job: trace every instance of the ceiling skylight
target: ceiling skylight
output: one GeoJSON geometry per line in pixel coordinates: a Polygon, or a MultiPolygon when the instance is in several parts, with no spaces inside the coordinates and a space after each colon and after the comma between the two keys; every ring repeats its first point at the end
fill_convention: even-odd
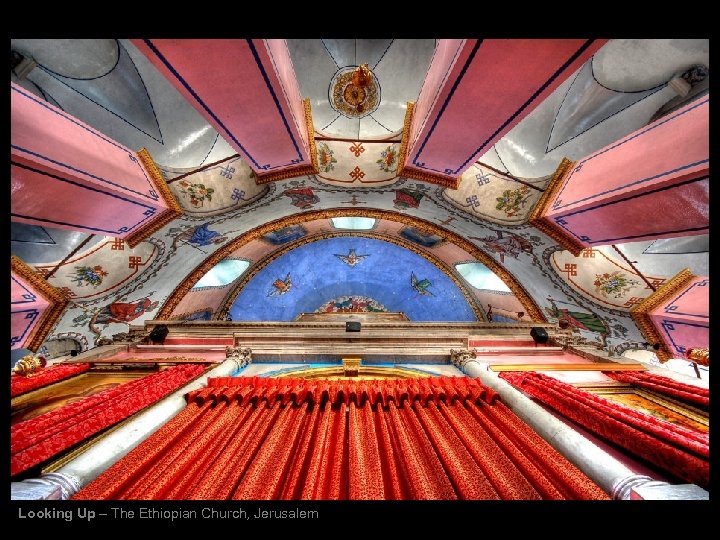
{"type": "Polygon", "coordinates": [[[221,261],[206,273],[195,285],[193,289],[212,286],[223,286],[229,284],[242,274],[250,265],[248,261],[233,259],[227,259],[221,261]]]}
{"type": "Polygon", "coordinates": [[[455,267],[467,282],[477,289],[490,290],[502,292],[511,292],[510,290],[501,279],[482,263],[475,262],[465,263],[456,264],[455,267]]]}
{"type": "Polygon", "coordinates": [[[337,218],[331,218],[331,222],[336,229],[366,230],[372,229],[375,225],[376,219],[363,217],[339,217],[337,218]]]}

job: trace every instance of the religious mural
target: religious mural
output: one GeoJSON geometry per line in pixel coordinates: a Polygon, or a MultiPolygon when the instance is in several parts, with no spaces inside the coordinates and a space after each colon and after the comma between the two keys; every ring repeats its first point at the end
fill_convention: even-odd
{"type": "Polygon", "coordinates": [[[280,245],[300,239],[308,233],[301,225],[290,225],[276,230],[263,236],[262,239],[274,245],[280,245]]]}
{"type": "Polygon", "coordinates": [[[481,242],[487,251],[497,254],[501,263],[505,263],[505,255],[509,256],[515,259],[522,253],[533,253],[533,244],[520,236],[512,233],[501,231],[495,231],[496,236],[489,236],[483,237],[469,236],[470,239],[474,239],[481,242]]]}
{"type": "Polygon", "coordinates": [[[416,227],[405,227],[399,232],[400,236],[416,244],[426,248],[433,248],[443,242],[444,238],[430,231],[421,229],[416,227]]]}
{"type": "Polygon", "coordinates": [[[283,194],[289,198],[292,205],[304,210],[311,208],[321,200],[319,198],[314,192],[312,188],[306,187],[304,181],[293,180],[283,185],[284,189],[283,194]]]}
{"type": "Polygon", "coordinates": [[[277,279],[272,282],[271,287],[267,295],[269,297],[280,296],[285,294],[290,291],[293,285],[292,279],[290,273],[288,273],[284,279],[277,279]]]}
{"type": "Polygon", "coordinates": [[[95,310],[88,310],[73,319],[74,326],[77,327],[87,325],[91,332],[99,337],[103,330],[98,326],[106,326],[115,323],[127,324],[148,312],[155,310],[159,306],[159,301],[151,301],[150,297],[154,293],[149,293],[148,295],[132,302],[124,302],[116,301],[95,310]]]}
{"type": "Polygon", "coordinates": [[[346,255],[335,254],[334,256],[341,260],[344,263],[351,267],[354,267],[370,255],[357,255],[355,248],[350,248],[348,254],[346,255]]]}
{"type": "Polygon", "coordinates": [[[201,225],[193,227],[189,225],[184,225],[179,228],[173,228],[169,229],[169,234],[175,234],[173,245],[174,248],[178,242],[182,241],[197,246],[207,246],[211,244],[221,244],[227,240],[227,237],[222,235],[218,232],[209,229],[210,223],[206,222],[201,225]]]}
{"type": "Polygon", "coordinates": [[[336,313],[359,312],[387,312],[387,309],[377,301],[369,297],[361,296],[342,296],[333,299],[320,306],[315,312],[318,313],[336,313]]]}
{"type": "Polygon", "coordinates": [[[429,295],[434,296],[432,292],[428,288],[432,286],[432,282],[426,278],[420,280],[416,276],[414,272],[411,272],[411,287],[419,294],[425,296],[429,295]]]}

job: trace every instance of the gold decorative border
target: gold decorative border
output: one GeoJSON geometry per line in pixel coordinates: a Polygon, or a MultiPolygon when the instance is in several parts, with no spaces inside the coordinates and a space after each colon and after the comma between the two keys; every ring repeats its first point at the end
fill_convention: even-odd
{"type": "Polygon", "coordinates": [[[273,220],[250,230],[217,250],[200,264],[174,289],[157,315],[157,320],[166,320],[182,299],[208,270],[242,246],[275,230],[291,225],[343,216],[352,217],[368,217],[401,223],[425,229],[442,236],[465,251],[472,257],[481,262],[502,279],[521,303],[526,312],[533,322],[547,322],[545,315],[524,287],[505,267],[468,240],[457,234],[423,219],[387,210],[350,208],[336,208],[334,209],[309,211],[273,220]]]}
{"type": "Polygon", "coordinates": [[[484,311],[478,304],[478,300],[454,274],[452,269],[443,261],[432,254],[424,251],[408,241],[382,234],[363,231],[347,232],[320,233],[304,237],[289,243],[263,257],[244,273],[243,277],[234,287],[223,300],[218,309],[215,316],[221,320],[225,318],[230,308],[239,294],[252,278],[271,262],[283,255],[303,245],[330,238],[343,237],[365,237],[389,242],[398,245],[419,255],[432,263],[451,279],[463,294],[478,320],[482,322],[487,322],[484,311]]]}
{"type": "Polygon", "coordinates": [[[153,219],[144,226],[133,232],[124,239],[131,248],[135,247],[141,242],[166,225],[170,222],[183,214],[182,208],[177,200],[169,188],[162,174],[146,148],[141,148],[136,154],[145,169],[149,174],[150,180],[168,208],[153,219]]]}
{"type": "Polygon", "coordinates": [[[268,375],[269,378],[284,378],[288,377],[310,379],[314,380],[319,379],[335,380],[344,379],[350,379],[358,381],[372,376],[374,380],[380,379],[411,378],[420,378],[437,376],[437,373],[425,372],[404,368],[367,365],[360,365],[358,371],[358,377],[344,377],[344,366],[334,365],[330,367],[320,367],[302,368],[295,370],[288,370],[268,375]]]}
{"type": "Polygon", "coordinates": [[[610,362],[596,362],[585,364],[489,364],[489,370],[496,372],[515,371],[520,372],[543,371],[647,371],[647,367],[639,363],[632,363],[622,364],[610,362]]]}
{"type": "Polygon", "coordinates": [[[646,341],[651,344],[660,343],[660,349],[656,351],[656,355],[661,362],[665,362],[673,357],[673,353],[670,347],[655,326],[650,317],[649,313],[668,300],[689,284],[696,277],[687,267],[672,278],[667,281],[663,284],[655,291],[636,305],[631,308],[630,315],[633,320],[640,330],[646,341]]]}
{"type": "Polygon", "coordinates": [[[403,167],[397,175],[434,184],[451,189],[458,189],[460,182],[460,177],[452,177],[426,171],[410,167],[403,167]]]}
{"type": "Polygon", "coordinates": [[[314,174],[319,174],[319,169],[316,143],[314,135],[315,131],[311,107],[311,100],[307,98],[303,100],[303,104],[305,113],[306,125],[308,133],[308,138],[311,162],[314,170],[314,174]]]}
{"type": "Polygon", "coordinates": [[[534,226],[551,238],[562,247],[567,250],[575,256],[579,256],[580,252],[588,247],[575,238],[571,237],[564,230],[545,218],[544,215],[564,184],[567,177],[577,162],[563,158],[548,184],[544,192],[533,209],[529,216],[528,223],[534,226]]]}
{"type": "Polygon", "coordinates": [[[303,164],[290,167],[284,169],[263,174],[256,171],[256,184],[261,185],[289,178],[292,178],[305,175],[311,175],[317,172],[315,168],[312,164],[303,164]]]}
{"type": "Polygon", "coordinates": [[[411,126],[413,118],[415,102],[407,102],[406,114],[405,114],[398,157],[398,172],[404,168],[405,159],[406,159],[410,135],[411,126]]]}
{"type": "Polygon", "coordinates": [[[45,309],[25,342],[25,347],[33,352],[38,350],[62,315],[69,302],[68,298],[60,291],[48,283],[46,279],[18,257],[11,254],[11,271],[26,280],[40,294],[49,302],[49,306],[45,309]]]}
{"type": "Polygon", "coordinates": [[[602,385],[598,384],[581,383],[573,386],[600,396],[614,394],[634,394],[667,408],[672,411],[688,418],[705,426],[709,426],[709,416],[707,412],[677,400],[631,384],[602,385]]]}

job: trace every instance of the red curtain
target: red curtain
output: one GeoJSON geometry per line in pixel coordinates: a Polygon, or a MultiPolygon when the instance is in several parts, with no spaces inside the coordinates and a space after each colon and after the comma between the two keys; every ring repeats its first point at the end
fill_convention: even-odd
{"type": "Polygon", "coordinates": [[[666,471],[684,480],[707,488],[709,483],[709,434],[699,432],[683,426],[664,421],[626,406],[622,405],[536,372],[502,372],[500,376],[519,389],[555,410],[567,418],[605,439],[610,441],[666,471]]]}
{"type": "Polygon", "coordinates": [[[75,363],[71,364],[56,364],[49,367],[43,368],[30,376],[25,376],[14,374],[11,377],[11,398],[76,375],[86,371],[90,369],[90,364],[84,363],[75,363]]]}
{"type": "Polygon", "coordinates": [[[702,388],[676,381],[666,377],[653,374],[646,372],[612,372],[608,371],[602,373],[615,380],[621,382],[629,383],[635,386],[641,387],[700,406],[705,408],[709,407],[709,389],[702,388]]]}
{"type": "Polygon", "coordinates": [[[11,475],[16,475],[50,458],[106,428],[126,418],[157,401],[201,374],[206,366],[199,364],[182,364],[117,386],[82,399],[26,421],[13,425],[11,429],[11,475]]]}
{"type": "Polygon", "coordinates": [[[446,377],[373,381],[321,381],[296,378],[211,378],[207,388],[189,393],[186,409],[75,495],[73,499],[239,499],[243,500],[304,499],[608,499],[604,492],[496,399],[496,394],[475,379],[446,377]]]}

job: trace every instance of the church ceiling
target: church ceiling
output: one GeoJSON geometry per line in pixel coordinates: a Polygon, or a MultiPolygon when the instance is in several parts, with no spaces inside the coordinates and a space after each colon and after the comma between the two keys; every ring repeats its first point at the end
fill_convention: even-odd
{"type": "MultiPolygon", "coordinates": [[[[112,239],[96,235],[66,261],[62,261],[87,235],[12,223],[12,251],[45,273],[58,267],[50,282],[68,291],[73,303],[53,332],[54,338],[70,335],[91,344],[100,335],[110,335],[162,314],[176,318],[217,318],[243,275],[225,285],[189,290],[211,267],[224,260],[245,261],[258,277],[287,278],[271,261],[261,268],[258,264],[295,241],[300,251],[311,236],[338,232],[316,212],[369,216],[374,210],[392,213],[393,219],[380,219],[372,232],[400,240],[433,255],[447,267],[479,260],[443,237],[442,231],[463,238],[490,263],[520,283],[542,315],[552,322],[569,313],[589,323],[574,330],[593,340],[603,333],[616,345],[641,339],[628,314],[628,302],[649,292],[640,278],[612,248],[595,249],[595,257],[571,256],[526,220],[561,158],[578,159],[647,124],[660,108],[672,104],[678,97],[666,82],[693,64],[709,65],[707,40],[612,40],[464,173],[457,191],[396,176],[398,142],[408,101],[416,100],[434,50],[436,40],[287,40],[301,94],[311,100],[320,170],[318,176],[302,176],[257,186],[252,170],[128,40],[115,40],[12,40],[12,48],[32,56],[38,64],[24,80],[10,79],[132,149],[147,148],[160,167],[185,213],[135,248],[117,247],[112,239]],[[359,116],[341,113],[330,89],[345,67],[367,62],[377,77],[377,101],[359,116]],[[429,232],[401,219],[419,219],[441,229],[429,232]],[[185,294],[175,297],[179,284],[190,283],[185,294]],[[244,240],[246,234],[267,227],[258,237],[244,240]]],[[[707,236],[618,245],[618,249],[650,280],[668,279],[686,266],[699,276],[708,274],[707,236]]],[[[452,270],[483,314],[491,304],[499,314],[522,311],[523,305],[516,294],[495,292],[490,300],[452,270]]],[[[333,301],[342,306],[354,292],[330,291],[306,299],[303,309],[316,309],[333,301]]],[[[264,303],[300,292],[300,287],[273,298],[259,279],[257,287],[265,291],[264,303]]],[[[376,305],[393,310],[393,302],[367,295],[376,305]]],[[[412,290],[409,273],[397,282],[412,290]]],[[[350,245],[329,255],[343,254],[349,256],[350,245]]],[[[417,271],[418,283],[427,277],[417,271]]]]}

